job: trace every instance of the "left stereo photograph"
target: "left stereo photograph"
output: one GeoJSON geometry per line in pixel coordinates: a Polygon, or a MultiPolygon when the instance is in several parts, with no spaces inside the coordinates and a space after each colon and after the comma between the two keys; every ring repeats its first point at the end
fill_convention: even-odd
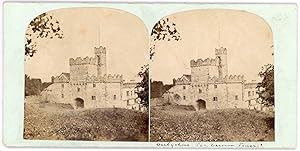
{"type": "Polygon", "coordinates": [[[122,141],[148,141],[148,123],[149,119],[148,110],[148,88],[144,87],[148,81],[148,74],[147,57],[149,39],[147,30],[143,23],[137,16],[121,10],[105,8],[70,8],[55,10],[43,13],[32,19],[27,28],[25,36],[25,60],[24,115],[24,129],[23,138],[33,140],[75,140],[122,141]]]}

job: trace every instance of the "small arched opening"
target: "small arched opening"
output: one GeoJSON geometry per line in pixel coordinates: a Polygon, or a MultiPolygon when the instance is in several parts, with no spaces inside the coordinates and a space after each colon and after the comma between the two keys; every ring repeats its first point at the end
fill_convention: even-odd
{"type": "Polygon", "coordinates": [[[80,98],[76,98],[75,101],[75,109],[84,108],[84,100],[80,98]]]}
{"type": "Polygon", "coordinates": [[[206,102],[204,100],[200,99],[195,102],[197,102],[197,106],[198,110],[205,110],[206,108],[206,102]]]}

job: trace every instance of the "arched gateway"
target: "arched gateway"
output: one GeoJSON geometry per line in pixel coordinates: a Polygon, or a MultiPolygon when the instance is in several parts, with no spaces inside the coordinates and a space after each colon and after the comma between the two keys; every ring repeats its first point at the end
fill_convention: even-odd
{"type": "Polygon", "coordinates": [[[80,98],[76,98],[75,101],[75,109],[84,108],[84,100],[80,98]]]}
{"type": "Polygon", "coordinates": [[[197,106],[198,110],[205,110],[206,108],[206,102],[204,100],[200,99],[195,102],[197,102],[197,106]]]}

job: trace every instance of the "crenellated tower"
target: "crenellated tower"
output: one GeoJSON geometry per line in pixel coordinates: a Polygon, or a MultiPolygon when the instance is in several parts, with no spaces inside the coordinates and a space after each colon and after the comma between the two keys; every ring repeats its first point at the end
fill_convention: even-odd
{"type": "Polygon", "coordinates": [[[94,50],[96,60],[97,70],[97,75],[98,77],[102,77],[107,74],[106,72],[107,70],[106,65],[107,67],[106,62],[106,48],[101,46],[100,47],[96,47],[94,48],[95,52],[94,50]]]}
{"type": "Polygon", "coordinates": [[[104,77],[106,74],[106,48],[101,46],[99,47],[95,47],[94,50],[95,57],[88,57],[88,56],[84,58],[78,57],[76,59],[72,58],[69,59],[70,71],[70,80],[73,82],[86,81],[87,78],[93,76],[100,77],[104,77]]]}
{"type": "Polygon", "coordinates": [[[69,59],[70,71],[70,81],[74,82],[85,81],[88,76],[92,76],[97,74],[96,62],[95,58],[87,57],[84,58],[78,57],[76,59],[72,58],[69,59]]]}
{"type": "Polygon", "coordinates": [[[217,59],[216,64],[218,68],[218,77],[221,78],[222,78],[228,75],[227,57],[227,49],[222,47],[218,49],[215,49],[216,61],[217,59]]]}
{"type": "Polygon", "coordinates": [[[202,60],[203,59],[193,60],[190,61],[191,73],[191,81],[194,83],[199,83],[197,82],[203,83],[201,82],[206,82],[208,81],[210,77],[217,76],[218,74],[218,69],[216,65],[216,59],[212,59],[209,58],[202,60]]]}

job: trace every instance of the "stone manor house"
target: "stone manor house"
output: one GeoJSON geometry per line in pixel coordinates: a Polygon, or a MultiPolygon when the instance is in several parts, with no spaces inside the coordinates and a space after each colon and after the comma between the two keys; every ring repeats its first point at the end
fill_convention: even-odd
{"type": "Polygon", "coordinates": [[[71,58],[69,59],[70,71],[69,73],[63,73],[58,76],[52,78],[52,84],[47,87],[42,93],[43,100],[50,101],[58,103],[62,103],[71,104],[75,109],[80,108],[124,108],[138,110],[145,110],[138,102],[137,94],[135,94],[137,82],[132,81],[125,83],[122,75],[112,75],[106,73],[107,69],[106,60],[106,48],[101,46],[99,47],[94,48],[95,57],[86,57],[84,58],[78,57],[75,59],[71,58]]]}
{"type": "Polygon", "coordinates": [[[212,59],[208,58],[204,60],[200,59],[190,61],[191,73],[190,75],[184,75],[178,79],[174,79],[174,86],[162,95],[165,100],[171,100],[175,101],[174,103],[182,105],[193,105],[197,110],[206,109],[212,109],[235,108],[245,108],[256,109],[261,110],[261,105],[257,103],[258,97],[256,93],[256,89],[257,83],[254,82],[250,83],[246,83],[243,75],[228,75],[227,54],[227,49],[222,47],[219,49],[215,49],[215,53],[216,57],[212,59]]]}

